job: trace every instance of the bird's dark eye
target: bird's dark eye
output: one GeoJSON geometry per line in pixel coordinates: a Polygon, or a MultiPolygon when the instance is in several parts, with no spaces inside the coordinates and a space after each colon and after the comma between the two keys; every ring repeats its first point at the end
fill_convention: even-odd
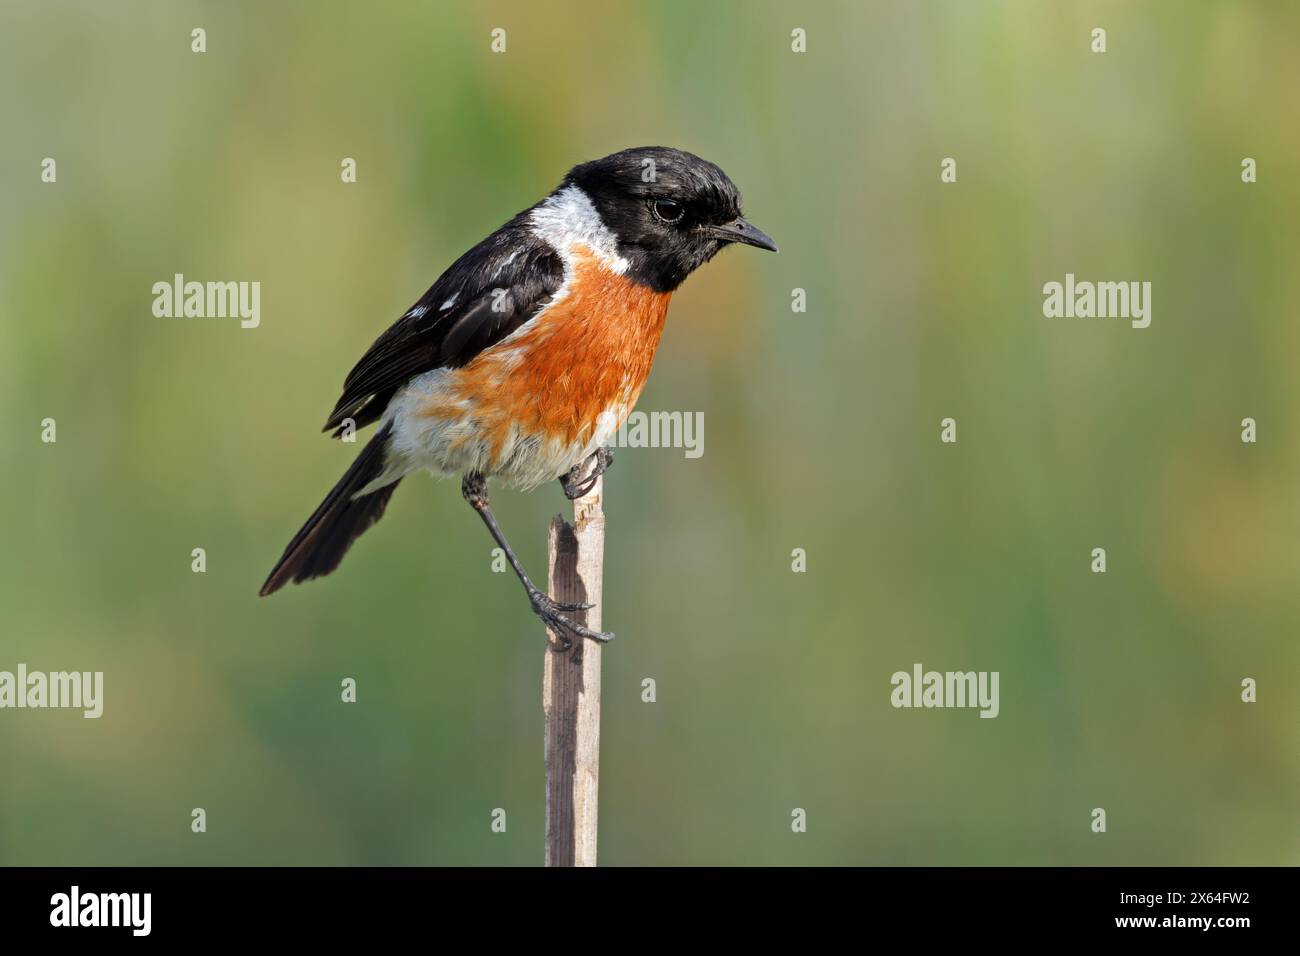
{"type": "Polygon", "coordinates": [[[685,211],[683,205],[675,201],[669,200],[658,200],[653,203],[652,208],[656,217],[667,223],[675,223],[681,220],[685,211]]]}

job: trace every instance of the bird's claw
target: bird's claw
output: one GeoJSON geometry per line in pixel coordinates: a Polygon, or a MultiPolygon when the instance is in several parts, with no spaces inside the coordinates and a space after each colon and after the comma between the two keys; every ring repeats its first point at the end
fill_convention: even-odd
{"type": "Polygon", "coordinates": [[[570,500],[575,500],[584,496],[590,492],[598,479],[611,467],[614,458],[612,450],[602,447],[593,453],[594,465],[589,475],[582,477],[586,465],[585,461],[576,466],[560,479],[566,496],[570,500]]]}
{"type": "Polygon", "coordinates": [[[559,642],[559,650],[569,650],[574,643],[565,635],[566,631],[576,636],[595,640],[601,643],[606,643],[614,639],[615,635],[610,632],[597,631],[564,617],[561,612],[577,612],[591,609],[595,605],[588,603],[571,603],[557,602],[544,593],[538,591],[530,594],[530,599],[534,613],[548,626],[559,642]]]}
{"type": "Polygon", "coordinates": [[[550,605],[553,609],[566,612],[580,612],[588,610],[596,606],[591,603],[564,603],[551,600],[550,605]]]}

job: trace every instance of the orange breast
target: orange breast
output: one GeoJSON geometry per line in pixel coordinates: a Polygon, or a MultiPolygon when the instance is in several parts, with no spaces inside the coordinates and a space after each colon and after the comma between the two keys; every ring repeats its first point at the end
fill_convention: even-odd
{"type": "Polygon", "coordinates": [[[657,293],[610,270],[589,249],[576,249],[568,292],[513,337],[485,351],[453,375],[441,392],[420,410],[427,416],[462,419],[468,416],[477,421],[476,435],[491,444],[493,459],[497,458],[512,428],[550,440],[581,446],[590,440],[602,415],[612,415],[617,428],[623,424],[644,387],[661,337],[671,293],[657,293]]]}

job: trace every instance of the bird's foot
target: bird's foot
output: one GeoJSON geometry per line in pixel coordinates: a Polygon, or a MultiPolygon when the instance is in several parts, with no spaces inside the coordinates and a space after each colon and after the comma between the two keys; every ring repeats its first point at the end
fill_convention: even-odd
{"type": "Polygon", "coordinates": [[[589,610],[595,605],[588,603],[571,603],[557,602],[539,590],[529,592],[530,603],[534,612],[552,631],[559,642],[558,650],[567,652],[573,645],[573,641],[566,636],[566,631],[578,636],[606,643],[614,639],[614,633],[597,631],[564,617],[563,613],[571,613],[589,610]]]}
{"type": "Polygon", "coordinates": [[[603,475],[612,465],[614,457],[612,450],[602,447],[593,453],[594,465],[590,473],[584,477],[587,464],[586,460],[575,466],[565,475],[560,478],[566,496],[570,501],[584,496],[591,491],[599,477],[603,475]]]}

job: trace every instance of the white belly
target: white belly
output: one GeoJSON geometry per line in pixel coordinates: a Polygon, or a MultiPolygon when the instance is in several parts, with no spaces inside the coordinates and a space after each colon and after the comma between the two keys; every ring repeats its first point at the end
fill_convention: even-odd
{"type": "Polygon", "coordinates": [[[431,404],[447,405],[452,397],[449,382],[456,371],[440,368],[414,378],[391,402],[382,422],[392,424],[384,473],[361,492],[368,493],[417,470],[426,470],[439,477],[473,472],[497,478],[514,487],[529,490],[561,476],[611,441],[631,410],[624,400],[602,412],[588,437],[574,441],[550,439],[512,427],[502,436],[498,433],[489,435],[480,416],[462,402],[453,403],[458,415],[430,416],[426,410],[431,404]],[[494,441],[500,444],[494,456],[494,441]]]}

